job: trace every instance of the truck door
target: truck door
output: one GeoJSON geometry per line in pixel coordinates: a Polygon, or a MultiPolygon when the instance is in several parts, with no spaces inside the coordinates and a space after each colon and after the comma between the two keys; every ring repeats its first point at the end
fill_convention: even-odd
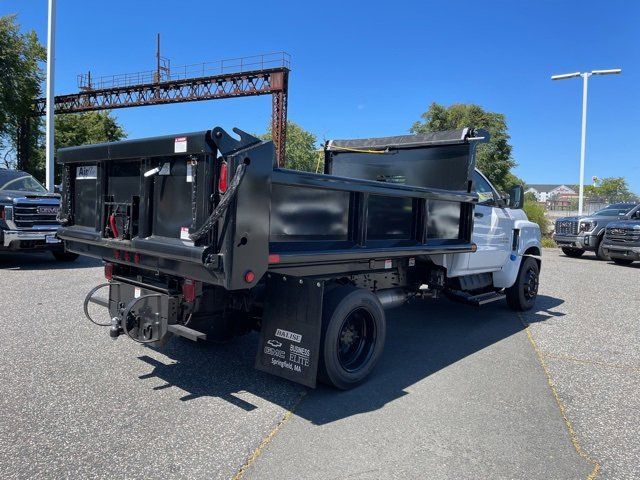
{"type": "Polygon", "coordinates": [[[479,202],[475,207],[472,241],[477,245],[477,252],[469,254],[469,260],[468,267],[471,273],[478,273],[484,271],[491,271],[500,269],[505,263],[509,254],[512,225],[512,221],[507,208],[497,207],[497,194],[486,178],[479,172],[475,170],[473,179],[475,189],[479,197],[479,202]]]}

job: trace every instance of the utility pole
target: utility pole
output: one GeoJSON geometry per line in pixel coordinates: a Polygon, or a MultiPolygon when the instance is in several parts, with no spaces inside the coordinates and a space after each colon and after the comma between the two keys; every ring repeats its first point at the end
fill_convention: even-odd
{"type": "Polygon", "coordinates": [[[54,125],[55,120],[54,91],[55,57],[55,26],[56,0],[48,0],[48,26],[47,49],[46,102],[46,187],[49,192],[54,192],[54,125]]]}
{"type": "Polygon", "coordinates": [[[588,80],[592,75],[600,75],[617,74],[621,73],[621,69],[609,69],[607,70],[594,70],[590,72],[577,72],[565,74],[554,75],[550,78],[553,80],[560,80],[578,77],[582,77],[583,81],[582,115],[581,142],[580,168],[579,191],[579,196],[578,215],[583,215],[584,191],[584,171],[586,151],[586,138],[587,108],[588,80]]]}

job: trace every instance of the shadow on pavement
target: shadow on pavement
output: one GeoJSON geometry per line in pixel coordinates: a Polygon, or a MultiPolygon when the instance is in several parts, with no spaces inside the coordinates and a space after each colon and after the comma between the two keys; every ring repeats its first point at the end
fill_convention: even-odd
{"type": "Polygon", "coordinates": [[[64,269],[93,268],[98,267],[102,265],[102,261],[97,259],[81,256],[74,261],[68,262],[58,261],[48,252],[35,252],[31,253],[19,252],[0,252],[0,270],[49,270],[53,269],[58,270],[64,269]]]}
{"type": "MultiPolygon", "coordinates": [[[[443,300],[417,301],[387,313],[388,326],[385,351],[376,369],[364,384],[350,391],[342,392],[321,385],[296,409],[296,414],[316,424],[324,424],[361,413],[376,410],[388,403],[407,394],[408,387],[468,356],[523,330],[523,323],[502,301],[478,308],[443,300]]],[[[253,366],[258,340],[257,334],[253,334],[226,345],[197,344],[181,339],[176,339],[158,350],[176,362],[165,364],[147,356],[139,358],[154,367],[153,371],[141,378],[158,377],[167,383],[159,388],[175,386],[187,392],[182,401],[204,396],[215,396],[226,400],[248,411],[257,407],[234,396],[236,392],[244,391],[278,404],[288,396],[276,393],[302,391],[304,387],[254,370],[253,366]]],[[[527,314],[527,322],[538,322],[563,315],[551,310],[564,302],[556,298],[540,295],[536,308],[527,314]]],[[[292,405],[281,405],[287,409],[292,405]]]]}

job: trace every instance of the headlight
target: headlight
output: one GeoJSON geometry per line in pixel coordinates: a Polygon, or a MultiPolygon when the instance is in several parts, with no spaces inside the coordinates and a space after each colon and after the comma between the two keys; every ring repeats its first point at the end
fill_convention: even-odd
{"type": "Polygon", "coordinates": [[[580,224],[579,228],[580,232],[588,232],[592,230],[596,225],[596,223],[594,222],[580,222],[580,224]]]}

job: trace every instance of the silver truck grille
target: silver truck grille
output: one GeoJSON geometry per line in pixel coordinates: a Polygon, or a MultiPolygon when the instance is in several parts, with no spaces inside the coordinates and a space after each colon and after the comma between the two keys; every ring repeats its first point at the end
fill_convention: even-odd
{"type": "Polygon", "coordinates": [[[565,235],[578,235],[578,222],[570,220],[557,220],[556,223],[556,234],[565,235]]]}
{"type": "Polygon", "coordinates": [[[42,205],[22,202],[14,205],[14,216],[13,220],[17,228],[22,229],[29,229],[41,226],[50,226],[54,228],[58,227],[59,224],[56,218],[59,208],[57,205],[42,205]]]}

